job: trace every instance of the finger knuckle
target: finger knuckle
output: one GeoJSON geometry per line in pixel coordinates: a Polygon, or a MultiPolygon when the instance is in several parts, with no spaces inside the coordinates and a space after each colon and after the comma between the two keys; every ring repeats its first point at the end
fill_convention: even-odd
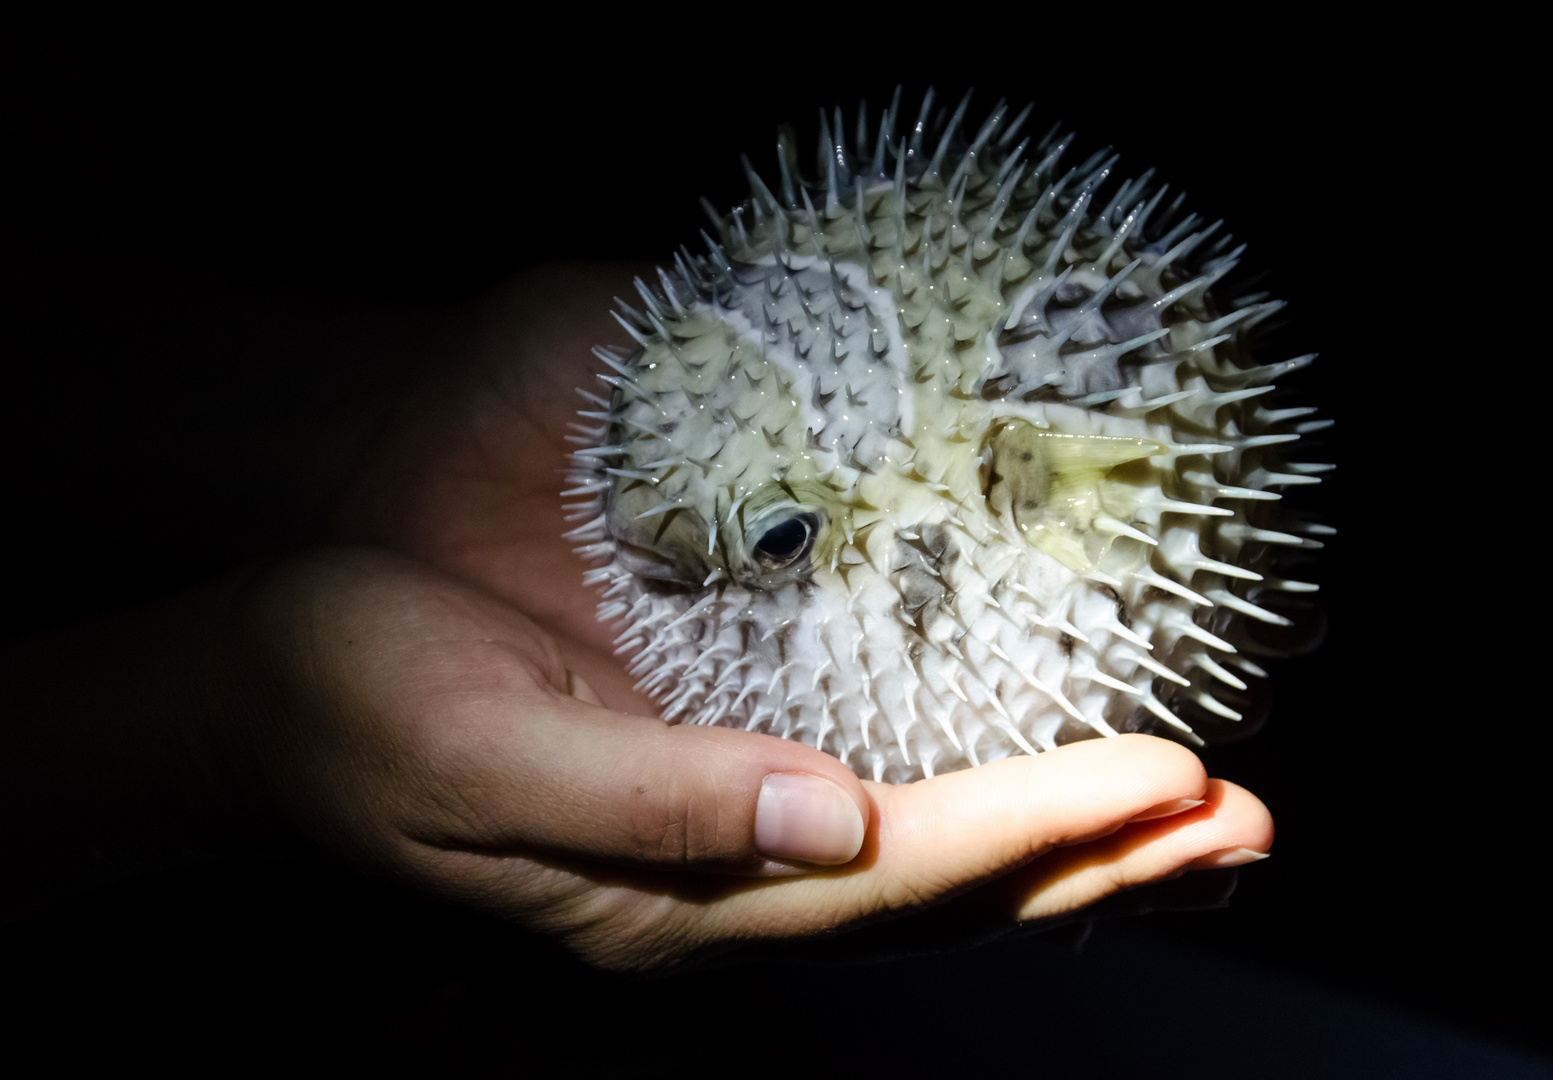
{"type": "Polygon", "coordinates": [[[640,856],[651,862],[688,865],[748,856],[748,830],[736,808],[729,805],[724,795],[696,786],[670,784],[657,788],[639,788],[631,810],[632,833],[640,856]]]}

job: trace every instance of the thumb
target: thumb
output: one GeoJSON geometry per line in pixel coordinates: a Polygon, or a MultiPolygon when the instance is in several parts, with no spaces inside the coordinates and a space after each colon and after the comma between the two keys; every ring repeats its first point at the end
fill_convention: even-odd
{"type": "Polygon", "coordinates": [[[570,674],[571,695],[557,691],[529,700],[516,736],[500,748],[498,774],[477,788],[481,801],[494,800],[502,805],[477,808],[478,820],[497,823],[497,835],[481,838],[481,844],[516,845],[645,866],[755,873],[795,873],[809,867],[845,864],[858,855],[871,810],[860,781],[840,761],[816,749],[776,737],[728,728],[666,725],[663,721],[615,712],[601,706],[597,694],[575,672],[570,674]]]}

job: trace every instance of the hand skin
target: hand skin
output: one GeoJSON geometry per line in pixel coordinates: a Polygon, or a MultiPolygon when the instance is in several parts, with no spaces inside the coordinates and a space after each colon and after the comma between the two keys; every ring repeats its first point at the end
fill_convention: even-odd
{"type": "Polygon", "coordinates": [[[230,850],[296,833],[349,859],[552,936],[590,963],[617,970],[659,970],[743,944],[778,941],[910,914],[951,899],[977,918],[1012,924],[1067,915],[1116,892],[1196,869],[1252,861],[1272,843],[1271,817],[1253,795],[1207,776],[1194,754],[1170,742],[1138,735],[1088,742],[899,787],[862,782],[836,760],[807,746],[732,729],[664,726],[624,676],[567,544],[557,493],[575,387],[586,383],[588,346],[618,337],[606,311],[628,274],[557,267],[521,279],[464,342],[460,358],[415,392],[374,450],[336,520],[337,546],[295,556],[119,625],[42,644],[15,668],[0,774],[9,866],[25,868],[4,890],[7,912],[27,911],[120,861],[146,863],[195,848],[230,850]]]}

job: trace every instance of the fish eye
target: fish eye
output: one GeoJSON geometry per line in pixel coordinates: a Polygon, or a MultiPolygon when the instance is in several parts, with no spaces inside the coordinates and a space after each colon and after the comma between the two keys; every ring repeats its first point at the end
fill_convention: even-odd
{"type": "Polygon", "coordinates": [[[779,570],[791,565],[808,555],[813,546],[818,531],[819,521],[816,514],[804,513],[786,519],[766,530],[754,546],[753,553],[757,561],[766,570],[779,570]]]}

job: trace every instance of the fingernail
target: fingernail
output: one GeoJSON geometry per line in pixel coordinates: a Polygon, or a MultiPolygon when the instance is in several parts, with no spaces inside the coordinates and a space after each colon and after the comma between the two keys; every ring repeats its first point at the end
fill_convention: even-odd
{"type": "Polygon", "coordinates": [[[1129,823],[1145,822],[1175,815],[1205,804],[1205,800],[1200,799],[1178,798],[1161,803],[1129,819],[1129,823]]]}
{"type": "Polygon", "coordinates": [[[1220,850],[1200,857],[1190,864],[1193,869],[1229,868],[1243,865],[1268,858],[1270,854],[1243,847],[1237,847],[1220,850]]]}
{"type": "Polygon", "coordinates": [[[787,859],[822,865],[837,865],[848,862],[856,856],[864,840],[865,826],[857,805],[849,795],[830,781],[812,775],[799,773],[773,773],[764,778],[757,804],[754,841],[761,854],[772,859],[787,859]]]}
{"type": "Polygon", "coordinates": [[[570,693],[576,698],[586,703],[603,707],[604,703],[593,687],[576,672],[567,670],[570,693]]]}

